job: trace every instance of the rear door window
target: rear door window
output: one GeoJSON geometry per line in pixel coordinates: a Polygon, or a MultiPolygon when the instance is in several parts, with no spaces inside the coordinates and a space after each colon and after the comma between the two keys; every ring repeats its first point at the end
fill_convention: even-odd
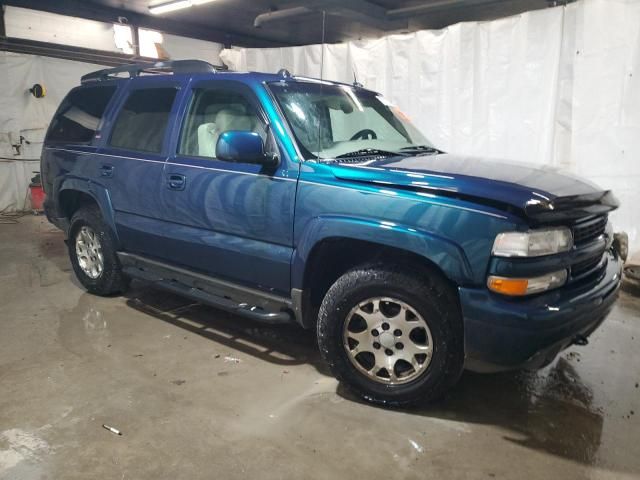
{"type": "Polygon", "coordinates": [[[129,96],[119,113],[114,125],[110,141],[110,146],[122,149],[152,153],[161,153],[164,140],[172,108],[177,92],[177,88],[171,87],[169,88],[151,88],[134,90],[129,96]]]}
{"type": "Polygon", "coordinates": [[[46,142],[73,143],[89,143],[93,139],[108,104],[116,90],[116,86],[96,86],[94,87],[82,87],[71,91],[63,101],[55,114],[47,135],[46,142]]]}

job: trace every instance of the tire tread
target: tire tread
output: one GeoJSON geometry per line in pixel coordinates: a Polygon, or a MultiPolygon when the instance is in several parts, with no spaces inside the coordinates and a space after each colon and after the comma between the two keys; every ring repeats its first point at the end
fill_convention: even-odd
{"type": "Polygon", "coordinates": [[[373,264],[355,268],[342,275],[329,289],[320,307],[317,328],[318,340],[322,356],[337,379],[359,396],[372,403],[401,407],[419,403],[435,401],[456,383],[462,371],[464,356],[462,322],[457,297],[448,282],[436,273],[428,274],[405,267],[373,264]],[[378,391],[373,393],[360,382],[354,382],[353,375],[359,375],[351,365],[346,363],[335,350],[336,334],[336,322],[340,323],[339,330],[342,328],[341,301],[352,292],[362,291],[373,286],[393,285],[394,290],[407,292],[410,296],[427,298],[429,305],[443,321],[439,322],[445,333],[447,340],[443,346],[446,353],[443,370],[435,375],[435,379],[424,386],[413,391],[404,388],[402,393],[393,392],[395,386],[389,386],[387,393],[378,391]]]}
{"type": "Polygon", "coordinates": [[[128,288],[129,280],[122,272],[122,268],[116,254],[116,243],[115,238],[110,228],[105,222],[97,205],[85,205],[75,212],[70,222],[68,246],[70,259],[77,278],[90,293],[102,296],[107,296],[123,292],[128,288]],[[104,261],[103,274],[96,279],[92,279],[85,275],[78,263],[74,243],[76,230],[83,225],[88,225],[99,235],[101,244],[104,261]]]}

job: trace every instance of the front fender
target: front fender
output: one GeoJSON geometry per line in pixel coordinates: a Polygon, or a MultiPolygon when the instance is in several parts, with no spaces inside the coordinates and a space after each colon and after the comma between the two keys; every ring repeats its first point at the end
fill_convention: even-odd
{"type": "Polygon", "coordinates": [[[346,238],[365,241],[409,251],[424,257],[438,266],[450,280],[459,285],[471,281],[473,275],[471,266],[463,250],[457,243],[432,233],[419,230],[415,228],[391,222],[342,216],[319,216],[309,221],[301,235],[294,251],[292,266],[292,288],[303,289],[303,283],[305,266],[313,247],[323,240],[333,238],[346,238]]]}
{"type": "Polygon", "coordinates": [[[65,191],[75,191],[83,193],[93,198],[98,206],[104,220],[111,229],[115,237],[117,244],[120,244],[117,231],[115,224],[115,214],[112,205],[111,199],[108,190],[102,186],[89,180],[79,178],[67,177],[62,182],[58,190],[60,196],[65,191]]]}

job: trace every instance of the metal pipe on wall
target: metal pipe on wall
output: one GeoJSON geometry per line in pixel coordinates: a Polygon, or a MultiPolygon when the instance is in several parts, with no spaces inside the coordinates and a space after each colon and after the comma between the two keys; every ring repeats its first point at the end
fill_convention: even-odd
{"type": "Polygon", "coordinates": [[[258,15],[254,20],[254,28],[260,28],[264,24],[270,22],[275,21],[293,16],[304,14],[313,11],[309,8],[304,6],[300,6],[298,7],[294,7],[282,10],[278,10],[265,13],[258,15]]]}

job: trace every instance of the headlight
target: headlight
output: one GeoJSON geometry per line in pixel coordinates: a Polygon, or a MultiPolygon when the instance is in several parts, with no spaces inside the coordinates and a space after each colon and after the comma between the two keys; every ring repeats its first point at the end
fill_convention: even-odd
{"type": "Polygon", "coordinates": [[[492,255],[500,257],[535,257],[549,255],[564,252],[570,250],[573,244],[573,240],[571,232],[567,227],[560,228],[533,230],[526,232],[506,232],[498,234],[493,244],[492,255]]]}
{"type": "Polygon", "coordinates": [[[559,287],[564,285],[567,279],[567,270],[561,270],[559,271],[532,278],[513,278],[494,276],[488,276],[487,286],[490,290],[504,295],[513,296],[523,296],[538,293],[559,287]]]}

